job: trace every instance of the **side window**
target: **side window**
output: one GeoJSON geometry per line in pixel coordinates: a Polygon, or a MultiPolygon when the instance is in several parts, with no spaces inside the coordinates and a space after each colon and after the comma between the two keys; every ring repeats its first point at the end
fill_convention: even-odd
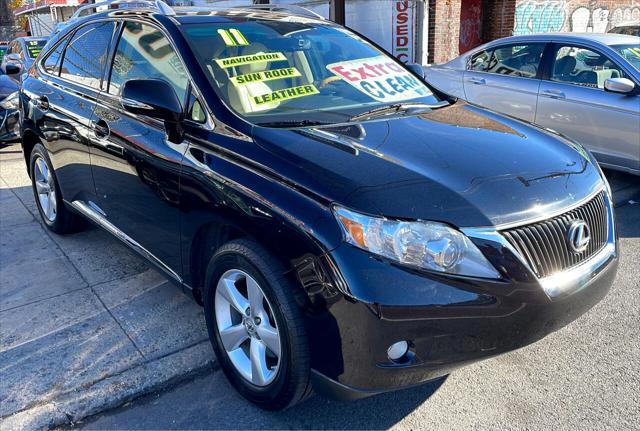
{"type": "Polygon", "coordinates": [[[80,83],[94,88],[99,89],[103,72],[108,59],[109,46],[112,39],[115,24],[112,20],[88,25],[81,28],[75,33],[69,42],[65,51],[60,72],[60,76],[71,81],[80,83]]]}
{"type": "Polygon", "coordinates": [[[136,22],[126,22],[114,58],[108,90],[109,94],[120,95],[122,86],[130,79],[160,79],[165,81],[173,87],[180,100],[184,102],[188,80],[186,72],[179,58],[169,41],[160,30],[152,26],[136,22]]]}
{"type": "Polygon", "coordinates": [[[540,64],[545,47],[545,43],[535,43],[523,45],[512,45],[495,48],[489,61],[487,72],[520,77],[532,78],[536,77],[540,68],[540,64]]]}
{"type": "Polygon", "coordinates": [[[53,75],[58,76],[60,72],[60,62],[64,48],[66,44],[66,41],[63,41],[46,57],[42,63],[43,69],[48,73],[53,75]]]}
{"type": "Polygon", "coordinates": [[[553,81],[563,82],[587,87],[603,89],[605,80],[611,78],[625,77],[624,72],[604,55],[588,49],[575,46],[562,46],[557,50],[550,78],[553,81]]]}
{"type": "Polygon", "coordinates": [[[200,101],[196,97],[193,93],[190,93],[189,100],[189,109],[187,119],[200,123],[206,122],[206,116],[204,108],[200,101]]]}
{"type": "Polygon", "coordinates": [[[477,53],[472,56],[469,62],[468,69],[474,71],[486,71],[488,68],[490,58],[492,53],[490,50],[484,50],[477,53]]]}

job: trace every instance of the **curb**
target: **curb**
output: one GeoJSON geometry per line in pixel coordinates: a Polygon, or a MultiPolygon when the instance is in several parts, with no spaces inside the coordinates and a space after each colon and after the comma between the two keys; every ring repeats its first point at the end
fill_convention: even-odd
{"type": "Polygon", "coordinates": [[[119,374],[110,376],[90,386],[60,394],[53,400],[41,405],[37,405],[4,418],[0,424],[0,430],[33,429],[48,429],[74,423],[82,419],[110,409],[118,407],[136,398],[162,389],[188,379],[200,373],[215,369],[216,365],[215,357],[209,341],[207,340],[180,351],[126,370],[119,374]]]}

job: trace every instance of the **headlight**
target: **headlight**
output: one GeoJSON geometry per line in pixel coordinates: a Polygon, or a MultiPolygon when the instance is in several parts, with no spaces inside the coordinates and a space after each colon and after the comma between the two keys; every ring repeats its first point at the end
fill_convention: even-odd
{"type": "Polygon", "coordinates": [[[347,242],[362,249],[406,265],[443,273],[486,278],[500,278],[499,274],[478,249],[464,234],[442,223],[423,221],[407,222],[367,216],[339,207],[334,207],[334,213],[345,234],[347,242]]]}
{"type": "Polygon", "coordinates": [[[18,92],[14,92],[1,101],[0,102],[0,107],[1,107],[7,110],[17,110],[18,108],[18,92]]]}

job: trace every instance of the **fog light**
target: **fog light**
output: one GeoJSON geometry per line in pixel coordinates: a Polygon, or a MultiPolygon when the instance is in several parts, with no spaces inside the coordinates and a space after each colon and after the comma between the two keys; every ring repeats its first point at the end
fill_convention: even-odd
{"type": "Polygon", "coordinates": [[[390,346],[387,351],[387,354],[390,360],[397,361],[403,358],[407,354],[409,346],[407,342],[403,340],[395,343],[390,346]]]}

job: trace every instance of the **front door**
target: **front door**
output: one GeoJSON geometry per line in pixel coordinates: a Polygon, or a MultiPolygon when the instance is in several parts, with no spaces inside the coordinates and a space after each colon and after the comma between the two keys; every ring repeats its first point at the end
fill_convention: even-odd
{"type": "Polygon", "coordinates": [[[612,166],[640,169],[640,96],[612,93],[604,90],[604,81],[609,78],[624,77],[629,78],[622,68],[594,49],[569,45],[557,45],[553,57],[554,61],[549,74],[549,80],[545,80],[541,83],[536,119],[537,124],[557,131],[573,139],[590,150],[600,162],[612,166]]]}
{"type": "Polygon", "coordinates": [[[538,89],[540,82],[540,66],[542,57],[546,44],[542,43],[523,43],[516,45],[510,45],[493,47],[475,54],[471,59],[464,76],[464,87],[466,100],[484,107],[528,121],[533,122],[535,117],[538,89]]]}
{"type": "Polygon", "coordinates": [[[130,79],[162,79],[172,85],[181,100],[185,98],[188,81],[185,69],[169,41],[159,29],[144,23],[129,21],[124,24],[115,53],[107,91],[101,95],[95,111],[94,127],[95,136],[91,154],[92,167],[99,207],[107,221],[123,239],[176,278],[181,271],[179,220],[179,178],[181,162],[186,145],[169,140],[162,122],[145,116],[136,116],[125,111],[120,103],[122,86],[130,79]]]}

